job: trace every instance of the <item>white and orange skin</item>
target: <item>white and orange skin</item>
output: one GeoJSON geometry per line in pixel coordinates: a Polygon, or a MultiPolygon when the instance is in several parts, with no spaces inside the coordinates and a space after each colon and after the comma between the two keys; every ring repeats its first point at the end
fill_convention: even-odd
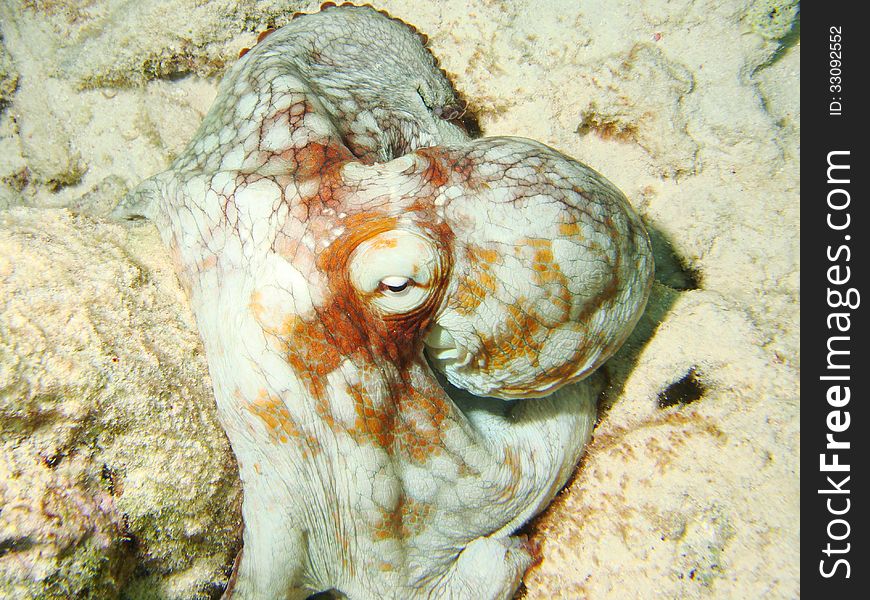
{"type": "Polygon", "coordinates": [[[534,558],[530,544],[510,535],[551,501],[578,461],[595,419],[595,392],[580,381],[612,354],[630,332],[646,302],[653,271],[649,241],[642,224],[620,192],[594,171],[543,145],[520,138],[471,139],[450,120],[458,103],[452,88],[412,29],[369,8],[342,6],[298,18],[258,43],[224,77],[215,103],[193,141],[167,171],[144,182],[117,210],[118,217],[146,216],[155,222],[176,260],[204,342],[221,422],[237,457],[244,493],[244,546],[226,597],[255,600],[299,598],[333,588],[352,598],[510,598],[534,558]]]}

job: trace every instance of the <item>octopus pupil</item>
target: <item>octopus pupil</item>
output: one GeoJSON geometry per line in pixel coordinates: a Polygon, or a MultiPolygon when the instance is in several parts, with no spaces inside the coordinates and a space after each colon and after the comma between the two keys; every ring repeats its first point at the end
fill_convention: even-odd
{"type": "Polygon", "coordinates": [[[382,282],[381,284],[385,289],[395,293],[401,292],[407,288],[410,282],[406,281],[397,285],[390,285],[382,282]]]}

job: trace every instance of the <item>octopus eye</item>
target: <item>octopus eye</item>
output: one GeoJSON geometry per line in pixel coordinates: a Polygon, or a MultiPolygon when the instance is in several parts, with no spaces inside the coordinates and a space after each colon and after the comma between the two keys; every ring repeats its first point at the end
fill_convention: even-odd
{"type": "Polygon", "coordinates": [[[394,276],[387,276],[379,282],[379,289],[383,292],[393,294],[398,294],[406,291],[414,283],[412,279],[406,277],[394,276]]]}
{"type": "Polygon", "coordinates": [[[361,242],[352,252],[348,264],[349,280],[363,300],[378,312],[385,315],[395,315],[413,312],[422,307],[433,297],[441,278],[441,264],[438,248],[430,238],[412,231],[397,229],[379,233],[361,242]]]}

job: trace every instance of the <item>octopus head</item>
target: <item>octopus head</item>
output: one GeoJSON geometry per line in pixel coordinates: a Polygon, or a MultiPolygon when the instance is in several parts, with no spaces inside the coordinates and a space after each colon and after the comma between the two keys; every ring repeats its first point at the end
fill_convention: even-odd
{"type": "MultiPolygon", "coordinates": [[[[428,204],[418,201],[411,210],[397,194],[392,210],[380,218],[360,218],[329,250],[332,278],[346,282],[332,297],[351,294],[355,299],[352,312],[366,330],[381,324],[364,338],[388,349],[387,358],[403,363],[425,351],[431,365],[455,386],[478,396],[517,398],[545,396],[590,374],[624,342],[643,310],[651,284],[653,268],[649,241],[642,224],[619,191],[595,172],[543,146],[525,140],[503,139],[477,143],[475,151],[458,160],[449,151],[421,150],[415,160],[405,159],[393,169],[397,181],[380,181],[368,194],[383,201],[384,190],[399,190],[418,173],[421,178],[438,178],[439,194],[428,204]]],[[[377,167],[360,167],[367,175],[377,167]]]]}

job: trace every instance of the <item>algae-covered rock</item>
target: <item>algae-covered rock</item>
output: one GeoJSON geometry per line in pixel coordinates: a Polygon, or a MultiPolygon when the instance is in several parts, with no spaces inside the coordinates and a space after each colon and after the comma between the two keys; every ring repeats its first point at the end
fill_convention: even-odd
{"type": "MultiPolygon", "coordinates": [[[[65,460],[33,453],[33,447],[16,447],[7,439],[0,451],[0,502],[3,508],[0,518],[0,594],[5,598],[38,598],[53,599],[82,598],[103,598],[116,596],[120,586],[133,571],[134,557],[124,536],[123,517],[114,504],[114,499],[100,484],[99,472],[89,467],[88,461],[78,457],[65,460]]],[[[3,434],[8,435],[5,422],[3,434]]]]}
{"type": "Polygon", "coordinates": [[[752,29],[768,40],[781,40],[790,32],[799,13],[799,0],[758,0],[749,3],[746,15],[746,18],[752,29]]]}
{"type": "Polygon", "coordinates": [[[18,74],[14,67],[10,56],[3,43],[3,37],[0,33],[0,110],[9,102],[17,86],[18,78],[18,74]]]}
{"type": "Polygon", "coordinates": [[[294,11],[309,7],[307,3],[284,0],[215,0],[210,2],[166,1],[130,3],[125,1],[110,0],[97,15],[91,16],[89,26],[71,45],[64,66],[84,88],[95,87],[140,85],[148,80],[174,77],[188,72],[206,76],[218,74],[237,59],[240,48],[230,43],[243,29],[253,34],[269,26],[279,26],[287,23],[294,11]]]}
{"type": "Polygon", "coordinates": [[[71,216],[67,211],[18,208],[0,212],[0,440],[0,598],[88,598],[143,597],[143,589],[162,598],[208,598],[223,586],[240,541],[239,492],[235,462],[214,413],[210,383],[199,340],[183,296],[152,227],[127,230],[117,225],[71,216]]]}
{"type": "Polygon", "coordinates": [[[657,48],[649,44],[638,44],[625,53],[609,57],[594,68],[579,75],[586,85],[595,90],[595,98],[582,113],[578,131],[582,135],[593,132],[602,138],[637,144],[651,155],[657,157],[662,176],[676,177],[693,173],[696,167],[697,142],[688,134],[682,99],[693,90],[693,76],[684,66],[668,58],[657,48]]]}

